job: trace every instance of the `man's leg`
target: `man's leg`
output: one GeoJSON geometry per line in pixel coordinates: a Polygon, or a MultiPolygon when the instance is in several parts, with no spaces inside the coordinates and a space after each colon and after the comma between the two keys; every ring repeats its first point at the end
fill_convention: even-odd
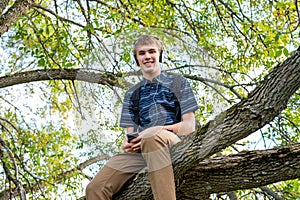
{"type": "Polygon", "coordinates": [[[146,162],[147,162],[149,178],[151,183],[152,192],[155,200],[176,200],[176,194],[174,178],[173,169],[169,151],[170,147],[181,140],[174,134],[168,131],[162,130],[156,133],[158,134],[150,135],[148,138],[147,135],[143,135],[142,143],[141,148],[142,154],[146,162]]]}
{"type": "Polygon", "coordinates": [[[118,192],[125,183],[142,169],[146,166],[145,162],[141,154],[137,153],[125,153],[123,154],[119,154],[111,158],[108,162],[98,173],[93,179],[87,186],[86,191],[86,196],[87,200],[111,200],[113,195],[118,192]]]}

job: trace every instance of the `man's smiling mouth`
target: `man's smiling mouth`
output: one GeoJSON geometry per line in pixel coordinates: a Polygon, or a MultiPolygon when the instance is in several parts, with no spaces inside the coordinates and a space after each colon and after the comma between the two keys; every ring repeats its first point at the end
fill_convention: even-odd
{"type": "Polygon", "coordinates": [[[152,61],[147,62],[143,63],[146,65],[147,64],[153,64],[155,62],[152,61]]]}

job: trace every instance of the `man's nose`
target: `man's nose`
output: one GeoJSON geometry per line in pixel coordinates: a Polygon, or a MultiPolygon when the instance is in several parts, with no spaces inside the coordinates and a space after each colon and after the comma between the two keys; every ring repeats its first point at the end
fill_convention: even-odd
{"type": "Polygon", "coordinates": [[[151,58],[151,56],[149,52],[146,52],[145,54],[145,58],[151,58]]]}

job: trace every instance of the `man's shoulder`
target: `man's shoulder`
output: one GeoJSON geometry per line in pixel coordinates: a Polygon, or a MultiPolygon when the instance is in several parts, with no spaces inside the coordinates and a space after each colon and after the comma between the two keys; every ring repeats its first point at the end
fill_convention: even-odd
{"type": "Polygon", "coordinates": [[[126,91],[126,95],[130,95],[130,96],[138,89],[142,86],[142,82],[144,81],[141,81],[132,86],[126,91]]]}
{"type": "Polygon", "coordinates": [[[167,71],[166,73],[165,71],[165,76],[168,81],[169,79],[169,82],[171,82],[172,87],[178,87],[182,85],[186,85],[185,84],[187,80],[182,74],[174,72],[167,71]]]}
{"type": "Polygon", "coordinates": [[[171,71],[162,71],[162,75],[163,74],[165,78],[171,78],[171,79],[175,77],[184,77],[179,73],[171,71]]]}
{"type": "Polygon", "coordinates": [[[186,80],[186,78],[181,74],[176,72],[168,71],[164,71],[163,74],[164,72],[164,77],[167,79],[173,81],[171,82],[175,81],[179,81],[180,82],[186,80]]]}

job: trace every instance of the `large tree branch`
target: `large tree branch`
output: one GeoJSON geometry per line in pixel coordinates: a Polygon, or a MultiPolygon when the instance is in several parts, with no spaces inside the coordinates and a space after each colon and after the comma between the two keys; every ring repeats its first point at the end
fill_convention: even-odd
{"type": "MultiPolygon", "coordinates": [[[[16,22],[22,16],[27,12],[28,12],[31,7],[31,3],[32,5],[34,2],[34,0],[16,0],[14,4],[6,12],[0,16],[0,36],[4,35],[2,34],[8,31],[12,24],[16,22]]],[[[3,5],[4,7],[5,5],[5,1],[3,5]]],[[[1,5],[2,7],[2,4],[1,5]]]]}
{"type": "Polygon", "coordinates": [[[202,161],[195,167],[187,171],[183,177],[178,180],[177,193],[178,199],[195,199],[201,199],[202,194],[207,194],[233,191],[237,190],[254,188],[281,181],[294,179],[300,177],[300,143],[292,145],[268,150],[243,152],[238,154],[225,157],[218,157],[211,159],[202,161]]]}
{"type": "MultiPolygon", "coordinates": [[[[286,107],[289,99],[300,87],[300,52],[298,49],[294,55],[290,57],[285,61],[274,68],[271,73],[266,76],[264,81],[259,85],[250,93],[248,98],[243,100],[229,109],[219,115],[212,121],[205,126],[198,129],[184,140],[176,145],[172,149],[172,158],[174,161],[174,171],[176,180],[181,180],[189,170],[197,165],[201,161],[229,146],[239,140],[244,138],[259,129],[272,120],[286,107]]],[[[150,199],[151,191],[149,180],[145,174],[138,177],[134,182],[115,198],[125,200],[129,199],[134,200],[150,199]]]]}
{"type": "Polygon", "coordinates": [[[76,80],[106,85],[113,86],[117,86],[117,79],[120,75],[107,72],[99,72],[97,73],[81,69],[47,69],[43,70],[37,70],[19,73],[2,77],[0,77],[0,88],[8,87],[10,86],[37,81],[54,80],[76,80]]]}
{"type": "Polygon", "coordinates": [[[263,82],[259,85],[250,93],[248,98],[233,106],[216,117],[217,118],[206,125],[206,126],[192,134],[185,140],[174,148],[173,157],[176,165],[183,167],[183,165],[185,170],[176,171],[179,175],[184,173],[184,171],[194,166],[194,164],[203,159],[218,152],[223,149],[239,140],[244,138],[259,129],[272,120],[284,109],[285,109],[290,98],[300,87],[300,51],[297,51],[295,54],[273,69],[271,73],[266,76],[263,82]]]}
{"type": "Polygon", "coordinates": [[[0,13],[3,13],[4,9],[8,6],[9,0],[2,0],[0,3],[0,13]]]}

